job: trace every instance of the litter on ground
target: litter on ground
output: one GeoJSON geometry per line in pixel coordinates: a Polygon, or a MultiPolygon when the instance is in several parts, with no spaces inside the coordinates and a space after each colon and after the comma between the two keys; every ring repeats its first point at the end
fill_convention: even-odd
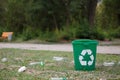
{"type": "Polygon", "coordinates": [[[118,65],[120,65],[120,61],[119,60],[118,65]]]}
{"type": "Polygon", "coordinates": [[[116,63],[112,62],[104,62],[103,65],[106,66],[112,66],[116,63]]]}
{"type": "Polygon", "coordinates": [[[62,78],[52,78],[49,80],[66,80],[68,79],[64,78],[60,77],[62,78]]]}
{"type": "Polygon", "coordinates": [[[28,65],[35,65],[40,64],[42,67],[44,64],[44,62],[42,61],[40,62],[32,62],[28,65]]]}
{"type": "Polygon", "coordinates": [[[24,72],[27,68],[24,66],[23,66],[19,68],[18,71],[19,72],[24,72]]]}
{"type": "Polygon", "coordinates": [[[2,58],[1,60],[2,62],[6,62],[7,60],[7,58],[2,58]]]}
{"type": "Polygon", "coordinates": [[[53,60],[57,61],[61,61],[65,58],[61,57],[58,57],[54,56],[53,59],[53,60]]]}

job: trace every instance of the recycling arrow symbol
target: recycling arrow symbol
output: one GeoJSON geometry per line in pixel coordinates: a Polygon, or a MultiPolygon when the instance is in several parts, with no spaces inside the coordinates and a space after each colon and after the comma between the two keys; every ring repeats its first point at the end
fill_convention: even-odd
{"type": "Polygon", "coordinates": [[[87,66],[85,65],[91,66],[92,65],[94,61],[94,57],[91,50],[89,49],[84,49],[86,50],[82,50],[81,55],[79,55],[79,59],[80,63],[82,66],[87,66]],[[84,58],[87,53],[88,55],[86,56],[89,56],[90,60],[88,60],[88,61],[84,59],[84,58]]]}

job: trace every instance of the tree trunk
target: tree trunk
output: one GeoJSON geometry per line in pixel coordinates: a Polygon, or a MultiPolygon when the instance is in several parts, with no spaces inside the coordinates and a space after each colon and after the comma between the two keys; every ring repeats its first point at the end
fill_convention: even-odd
{"type": "Polygon", "coordinates": [[[94,21],[96,8],[97,4],[97,0],[89,0],[87,5],[88,15],[88,21],[90,26],[94,26],[94,21]]]}
{"type": "Polygon", "coordinates": [[[51,15],[53,16],[53,22],[56,30],[58,28],[57,21],[55,15],[56,14],[51,15]]]}
{"type": "Polygon", "coordinates": [[[71,16],[70,12],[69,7],[71,0],[62,0],[63,3],[65,7],[65,11],[66,21],[66,26],[69,26],[71,19],[70,14],[71,16]]]}

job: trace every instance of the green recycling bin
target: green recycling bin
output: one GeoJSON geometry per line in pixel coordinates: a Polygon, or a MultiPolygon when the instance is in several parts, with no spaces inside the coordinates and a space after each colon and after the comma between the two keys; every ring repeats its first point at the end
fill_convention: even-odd
{"type": "Polygon", "coordinates": [[[98,42],[95,40],[83,39],[79,39],[81,40],[76,40],[72,41],[73,48],[74,58],[74,62],[75,70],[83,70],[90,71],[95,69],[96,55],[96,50],[98,42]]]}

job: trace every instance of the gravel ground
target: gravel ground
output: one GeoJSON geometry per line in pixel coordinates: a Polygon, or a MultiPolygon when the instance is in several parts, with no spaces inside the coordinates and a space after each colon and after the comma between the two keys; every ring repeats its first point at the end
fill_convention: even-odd
{"type": "MultiPolygon", "coordinates": [[[[36,50],[43,50],[58,51],[65,51],[72,52],[73,50],[72,45],[70,44],[40,44],[26,43],[8,43],[0,42],[0,48],[12,48],[21,49],[36,50]]],[[[119,45],[115,46],[111,45],[105,45],[101,46],[98,46],[97,49],[97,53],[106,54],[120,54],[120,46],[119,45]]]]}

